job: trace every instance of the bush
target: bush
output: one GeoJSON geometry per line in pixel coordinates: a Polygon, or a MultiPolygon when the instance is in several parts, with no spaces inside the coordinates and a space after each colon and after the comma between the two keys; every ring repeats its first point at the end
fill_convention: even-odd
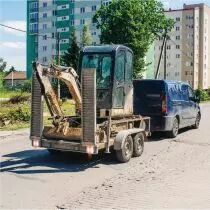
{"type": "MultiPolygon", "coordinates": [[[[17,124],[23,122],[29,122],[30,118],[30,107],[28,103],[22,103],[22,104],[18,106],[16,105],[9,105],[5,108],[4,106],[4,109],[1,113],[0,111],[0,127],[2,127],[8,124],[17,124]]],[[[3,110],[3,107],[1,107],[2,108],[3,110]]]]}
{"type": "Polygon", "coordinates": [[[196,96],[200,98],[201,101],[206,101],[210,100],[210,97],[207,91],[201,89],[197,89],[195,92],[196,96]]]}

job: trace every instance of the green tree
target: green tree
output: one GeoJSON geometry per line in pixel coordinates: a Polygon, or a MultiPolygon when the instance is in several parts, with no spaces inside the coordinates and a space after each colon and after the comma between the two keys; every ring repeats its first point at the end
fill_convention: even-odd
{"type": "Polygon", "coordinates": [[[7,75],[11,73],[11,72],[15,72],[16,70],[14,66],[11,66],[9,70],[4,73],[7,75]]]}
{"type": "Polygon", "coordinates": [[[3,58],[0,58],[0,72],[4,72],[5,68],[6,68],[7,62],[4,61],[3,58]]]}
{"type": "Polygon", "coordinates": [[[73,29],[70,36],[70,45],[68,49],[62,57],[61,62],[63,63],[61,64],[69,67],[73,67],[77,72],[78,67],[79,55],[79,49],[80,51],[78,44],[77,45],[77,40],[75,32],[75,29],[73,29]]]}
{"type": "Polygon", "coordinates": [[[0,58],[0,90],[3,89],[3,83],[4,79],[3,81],[5,75],[4,71],[5,71],[7,63],[7,62],[4,61],[3,58],[0,58]]]}
{"type": "Polygon", "coordinates": [[[134,77],[141,77],[144,70],[145,65],[145,56],[150,46],[154,41],[158,37],[162,34],[171,30],[175,22],[171,19],[165,18],[163,6],[159,1],[155,0],[114,0],[107,6],[102,6],[97,12],[94,17],[98,27],[101,31],[101,43],[106,44],[123,44],[129,47],[133,50],[134,54],[134,77]]]}
{"type": "Polygon", "coordinates": [[[92,37],[90,32],[89,29],[88,25],[84,25],[82,33],[82,46],[87,46],[92,44],[92,37]]]}

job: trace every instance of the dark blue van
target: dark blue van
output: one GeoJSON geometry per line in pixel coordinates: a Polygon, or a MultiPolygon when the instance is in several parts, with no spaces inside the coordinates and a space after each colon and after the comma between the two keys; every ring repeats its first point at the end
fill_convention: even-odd
{"type": "Polygon", "coordinates": [[[176,137],[180,128],[191,126],[195,128],[199,127],[201,117],[201,113],[200,108],[198,104],[199,100],[195,95],[193,90],[188,83],[182,82],[171,81],[161,80],[134,80],[134,113],[139,114],[143,116],[147,116],[151,117],[151,131],[167,131],[170,137],[176,137]]]}

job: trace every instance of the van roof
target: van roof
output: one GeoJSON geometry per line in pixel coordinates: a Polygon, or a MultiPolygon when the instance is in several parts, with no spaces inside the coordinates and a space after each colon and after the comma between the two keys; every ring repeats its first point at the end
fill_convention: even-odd
{"type": "Polygon", "coordinates": [[[135,81],[145,81],[152,82],[157,81],[161,82],[161,81],[168,84],[185,84],[189,85],[190,84],[184,81],[180,81],[168,80],[154,79],[139,79],[141,80],[136,79],[135,81]]]}

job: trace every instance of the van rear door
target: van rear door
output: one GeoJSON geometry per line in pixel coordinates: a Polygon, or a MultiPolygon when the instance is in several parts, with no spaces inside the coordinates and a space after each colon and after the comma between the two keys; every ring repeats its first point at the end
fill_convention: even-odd
{"type": "Polygon", "coordinates": [[[164,81],[158,80],[135,80],[134,83],[134,112],[135,114],[139,114],[145,116],[161,116],[162,114],[162,100],[165,95],[165,85],[164,81]]]}

